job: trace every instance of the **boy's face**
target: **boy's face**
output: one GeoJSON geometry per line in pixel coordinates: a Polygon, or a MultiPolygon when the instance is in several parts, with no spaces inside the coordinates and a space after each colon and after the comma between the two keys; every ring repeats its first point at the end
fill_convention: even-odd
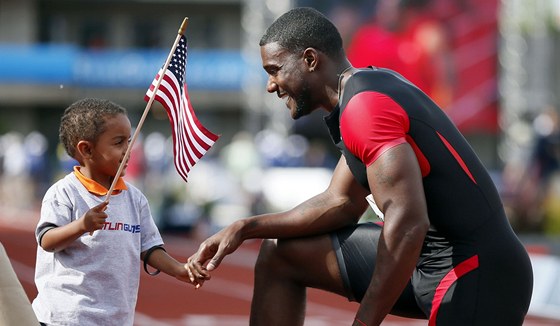
{"type": "MultiPolygon", "coordinates": [[[[95,180],[106,180],[115,176],[126,151],[131,137],[131,125],[127,116],[123,114],[112,116],[106,118],[104,127],[105,131],[99,136],[93,147],[91,164],[89,167],[90,172],[95,180]]],[[[121,176],[125,176],[126,164],[122,171],[121,176]]]]}

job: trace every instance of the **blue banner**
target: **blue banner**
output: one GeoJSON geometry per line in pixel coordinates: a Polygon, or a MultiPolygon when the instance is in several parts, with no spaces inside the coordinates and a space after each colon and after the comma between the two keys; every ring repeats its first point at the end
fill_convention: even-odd
{"type": "MultiPolygon", "coordinates": [[[[30,46],[8,45],[0,45],[0,83],[59,84],[82,87],[148,88],[155,75],[165,62],[168,52],[151,50],[129,50],[125,51],[111,50],[83,50],[73,46],[55,45],[34,45],[30,46]]],[[[189,49],[186,70],[186,79],[189,90],[240,91],[248,66],[239,51],[215,50],[203,50],[189,49]]]]}

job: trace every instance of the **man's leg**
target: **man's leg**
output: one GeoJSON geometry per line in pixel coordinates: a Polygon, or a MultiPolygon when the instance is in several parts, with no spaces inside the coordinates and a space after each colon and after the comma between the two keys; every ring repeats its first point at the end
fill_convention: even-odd
{"type": "Polygon", "coordinates": [[[255,279],[250,325],[303,325],[305,315],[306,295],[306,288],[311,287],[321,289],[347,297],[340,274],[336,256],[330,236],[327,234],[319,236],[304,238],[277,240],[264,240],[260,252],[255,268],[255,279]]]}

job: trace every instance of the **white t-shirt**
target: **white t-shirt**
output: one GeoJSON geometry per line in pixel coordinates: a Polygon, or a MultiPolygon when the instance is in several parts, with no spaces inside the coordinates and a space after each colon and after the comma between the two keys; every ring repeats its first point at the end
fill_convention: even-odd
{"type": "MultiPolygon", "coordinates": [[[[154,246],[163,244],[161,236],[152,218],[147,198],[136,188],[127,182],[128,189],[112,196],[106,210],[108,217],[103,229],[95,231],[93,235],[85,233],[65,249],[55,253],[47,252],[38,245],[35,278],[38,294],[32,305],[39,321],[51,325],[77,325],[84,326],[113,325],[118,326],[133,325],[134,314],[138,292],[140,272],[140,253],[154,246]]],[[[97,196],[89,192],[72,172],[52,186],[46,193],[42,202],[41,215],[36,231],[37,242],[45,229],[55,226],[62,226],[82,217],[85,212],[105,200],[105,196],[97,196]]]]}

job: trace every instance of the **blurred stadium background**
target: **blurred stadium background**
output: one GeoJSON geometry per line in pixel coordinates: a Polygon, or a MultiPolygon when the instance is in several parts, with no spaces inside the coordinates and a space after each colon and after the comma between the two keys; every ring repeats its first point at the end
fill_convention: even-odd
{"type": "Polygon", "coordinates": [[[24,224],[32,231],[40,201],[47,187],[71,168],[74,162],[65,155],[58,142],[59,116],[70,103],[84,97],[106,97],[126,107],[134,127],[146,105],[142,98],[167,54],[183,17],[190,17],[186,33],[189,46],[186,78],[192,103],[199,119],[208,129],[222,136],[208,154],[192,169],[187,185],[176,173],[171,160],[170,129],[165,111],[155,103],[132,153],[126,178],[142,189],[149,198],[156,221],[164,233],[186,235],[191,239],[200,239],[238,218],[257,213],[288,208],[324,188],[338,155],[331,146],[320,113],[296,122],[291,121],[281,101],[265,92],[266,77],[260,65],[258,42],[265,28],[274,18],[294,6],[313,6],[333,19],[349,48],[361,27],[380,22],[374,19],[388,3],[417,10],[414,16],[431,28],[394,46],[404,65],[419,68],[419,52],[434,64],[431,93],[468,139],[494,177],[514,227],[531,252],[535,270],[535,291],[530,314],[560,321],[560,131],[558,116],[560,105],[560,0],[344,0],[110,0],[0,0],[0,211],[13,213],[0,215],[1,225],[24,224]]]}

